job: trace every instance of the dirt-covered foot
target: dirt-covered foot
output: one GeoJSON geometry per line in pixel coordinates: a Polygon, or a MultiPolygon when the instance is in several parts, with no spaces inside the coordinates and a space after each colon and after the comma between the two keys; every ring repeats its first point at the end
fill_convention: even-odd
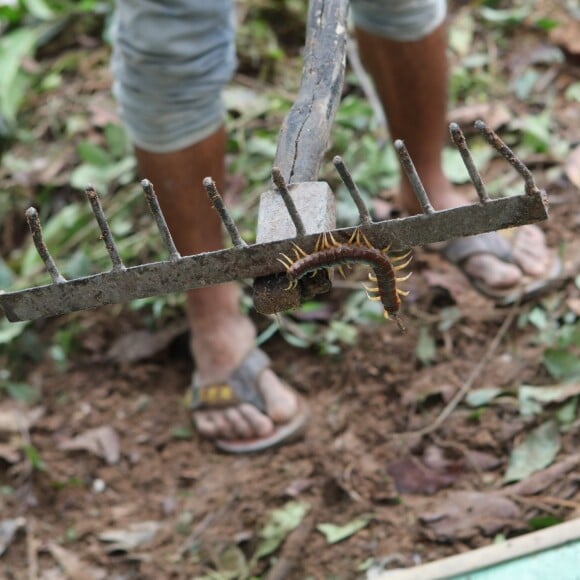
{"type": "MultiPolygon", "coordinates": [[[[196,297],[192,292],[188,299],[192,334],[191,347],[195,360],[197,381],[202,385],[223,382],[240,364],[255,345],[255,330],[250,320],[239,313],[236,287],[231,284],[212,288],[209,300],[206,293],[196,297]]],[[[262,413],[252,405],[246,403],[230,408],[215,410],[199,410],[194,412],[194,421],[199,433],[206,438],[225,440],[248,440],[267,437],[273,434],[277,425],[284,424],[293,419],[298,411],[298,397],[267,367],[257,378],[257,386],[264,400],[267,413],[262,413]]]]}

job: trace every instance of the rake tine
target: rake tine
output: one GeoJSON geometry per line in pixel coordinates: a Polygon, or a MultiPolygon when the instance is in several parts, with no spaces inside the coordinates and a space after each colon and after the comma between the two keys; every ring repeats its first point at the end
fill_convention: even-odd
{"type": "Polygon", "coordinates": [[[241,248],[247,245],[241,237],[238,229],[225,206],[222,198],[218,191],[217,187],[214,181],[210,176],[203,179],[203,185],[209,197],[211,203],[218,213],[220,218],[227,230],[232,242],[236,248],[241,248]]]}
{"type": "Polygon", "coordinates": [[[449,126],[450,133],[453,141],[458,149],[468,172],[471,180],[476,190],[482,204],[491,200],[474,162],[470,152],[464,135],[457,123],[451,123],[449,126]]]}
{"type": "Polygon", "coordinates": [[[181,257],[175,245],[160,206],[152,183],[146,179],[142,179],[141,185],[150,210],[154,218],[163,241],[170,255],[170,261],[178,261],[181,257]]]}
{"type": "Polygon", "coordinates": [[[500,153],[515,169],[523,178],[525,183],[525,192],[529,195],[540,191],[536,184],[533,176],[531,172],[525,165],[513,152],[499,137],[494,131],[487,127],[483,121],[477,120],[474,125],[477,130],[483,135],[490,145],[500,153]]]}
{"type": "Polygon", "coordinates": [[[37,211],[34,207],[31,207],[26,210],[25,215],[37,251],[54,283],[62,283],[67,281],[60,273],[44,241],[39,217],[37,211]]]}
{"type": "Polygon", "coordinates": [[[90,203],[101,233],[101,237],[105,244],[108,253],[113,264],[113,270],[116,271],[126,269],[119,254],[109,225],[105,216],[97,193],[93,187],[89,186],[85,190],[86,195],[90,203]]]}
{"type": "Polygon", "coordinates": [[[372,220],[368,210],[361,196],[358,188],[354,182],[351,175],[340,156],[335,156],[333,162],[341,178],[353,200],[358,210],[362,224],[367,225],[371,224],[372,220]]]}
{"type": "Polygon", "coordinates": [[[296,229],[297,235],[299,237],[305,236],[306,232],[304,225],[294,202],[288,190],[287,185],[279,167],[273,167],[272,172],[272,179],[282,198],[290,215],[292,221],[296,229]]]}
{"type": "Polygon", "coordinates": [[[394,146],[399,156],[403,168],[408,178],[412,188],[421,206],[423,213],[428,214],[436,213],[430,201],[409,154],[402,140],[398,139],[394,142],[394,146]]]}

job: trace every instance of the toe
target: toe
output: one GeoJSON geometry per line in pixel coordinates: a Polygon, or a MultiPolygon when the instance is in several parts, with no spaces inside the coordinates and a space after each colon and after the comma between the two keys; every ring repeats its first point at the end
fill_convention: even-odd
{"type": "Polygon", "coordinates": [[[540,276],[546,272],[550,259],[550,252],[547,246],[544,234],[541,229],[536,226],[523,226],[516,234],[513,249],[514,256],[524,273],[536,277],[540,276]]]}
{"type": "Polygon", "coordinates": [[[226,416],[224,411],[220,410],[216,410],[208,413],[210,420],[214,423],[216,432],[216,436],[221,439],[225,439],[229,440],[234,439],[238,436],[234,427],[229,421],[226,416]]]}
{"type": "Polygon", "coordinates": [[[274,425],[271,419],[262,413],[252,405],[246,403],[239,406],[238,408],[240,412],[251,426],[252,427],[253,435],[257,437],[265,437],[271,435],[274,431],[274,425]]]}
{"type": "Polygon", "coordinates": [[[224,411],[225,416],[230,425],[235,432],[238,438],[245,439],[249,439],[255,436],[256,432],[251,423],[240,410],[238,406],[234,408],[229,408],[224,411]]]}
{"type": "Polygon", "coordinates": [[[295,394],[279,379],[273,371],[266,369],[262,374],[260,378],[260,386],[268,411],[269,417],[276,423],[285,423],[292,419],[298,411],[298,401],[295,394]]]}
{"type": "Polygon", "coordinates": [[[207,412],[200,411],[193,414],[195,415],[193,416],[196,428],[201,435],[206,438],[211,439],[215,438],[218,434],[217,427],[207,412]]]}

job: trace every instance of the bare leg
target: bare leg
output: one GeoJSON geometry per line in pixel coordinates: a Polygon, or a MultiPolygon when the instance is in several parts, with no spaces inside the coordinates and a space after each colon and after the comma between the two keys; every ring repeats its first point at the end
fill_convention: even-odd
{"type": "MultiPolygon", "coordinates": [[[[433,204],[436,209],[446,209],[465,204],[466,200],[454,191],[452,186],[443,173],[441,163],[441,154],[446,132],[447,78],[447,64],[446,53],[447,41],[445,27],[441,26],[424,38],[411,42],[397,42],[357,28],[357,38],[362,60],[373,78],[388,119],[391,136],[404,140],[433,204]]],[[[523,237],[534,242],[521,244],[513,250],[522,268],[506,263],[491,255],[475,255],[468,259],[465,268],[467,272],[485,281],[492,288],[509,288],[521,281],[522,271],[537,277],[545,271],[549,257],[543,236],[537,228],[528,229],[523,237]]],[[[420,208],[405,178],[401,186],[402,201],[406,209],[412,213],[420,212],[420,208]]]]}
{"type": "MultiPolygon", "coordinates": [[[[136,153],[141,173],[154,184],[163,211],[177,247],[183,256],[222,248],[221,223],[217,214],[210,205],[202,185],[203,177],[212,176],[223,192],[224,171],[225,133],[222,129],[201,142],[179,151],[161,154],[148,152],[137,148],[136,153]]],[[[239,312],[238,287],[232,283],[215,287],[192,290],[187,295],[187,312],[192,334],[191,345],[196,364],[196,371],[204,384],[225,379],[254,346],[255,330],[250,321],[239,312]]],[[[287,422],[297,410],[296,397],[283,385],[272,371],[266,370],[261,376],[260,385],[268,410],[268,417],[247,404],[228,410],[196,412],[194,418],[201,435],[223,439],[235,439],[267,436],[273,431],[275,422],[287,422]]]]}

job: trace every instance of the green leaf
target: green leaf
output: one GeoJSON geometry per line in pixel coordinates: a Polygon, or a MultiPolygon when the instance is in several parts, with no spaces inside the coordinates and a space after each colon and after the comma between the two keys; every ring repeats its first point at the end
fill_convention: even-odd
{"type": "Polygon", "coordinates": [[[507,483],[524,479],[533,473],[546,467],[552,463],[556,456],[560,448],[561,444],[558,425],[555,421],[548,421],[535,429],[527,435],[521,443],[514,448],[511,454],[508,468],[502,483],[507,483]]]}
{"type": "Polygon", "coordinates": [[[521,416],[532,416],[541,412],[543,405],[563,402],[570,398],[580,394],[580,384],[566,384],[562,385],[536,386],[522,385],[518,391],[518,396],[521,416]]]}
{"type": "Polygon", "coordinates": [[[0,322],[0,344],[7,344],[19,336],[24,330],[28,324],[28,321],[11,323],[6,319],[2,319],[0,322]]]}
{"type": "Polygon", "coordinates": [[[535,23],[536,26],[542,30],[547,32],[557,27],[560,24],[557,20],[549,18],[539,18],[535,23]]]}
{"type": "Polygon", "coordinates": [[[577,416],[578,409],[578,405],[580,397],[577,396],[572,398],[556,412],[556,418],[560,424],[564,426],[568,426],[574,422],[577,416]]]}
{"type": "Polygon", "coordinates": [[[580,358],[577,353],[573,353],[563,348],[561,349],[549,349],[544,352],[543,359],[543,364],[551,375],[557,380],[571,380],[580,377],[580,358]]]}
{"type": "Polygon", "coordinates": [[[39,453],[37,449],[31,445],[24,445],[23,450],[27,458],[31,465],[34,470],[42,471],[45,469],[45,465],[41,458],[39,453]]]}
{"type": "Polygon", "coordinates": [[[105,126],[104,132],[110,154],[115,158],[118,159],[129,153],[130,150],[129,145],[129,141],[126,133],[122,126],[110,123],[105,126]]]}
{"type": "Polygon", "coordinates": [[[47,3],[43,0],[22,0],[28,12],[38,19],[41,20],[50,20],[55,18],[55,14],[47,3]]]}
{"type": "Polygon", "coordinates": [[[40,399],[41,395],[37,388],[24,383],[16,383],[8,382],[0,386],[6,391],[9,396],[15,400],[23,402],[29,405],[35,405],[40,399]]]}
{"type": "Polygon", "coordinates": [[[580,82],[574,82],[569,85],[566,90],[564,94],[565,98],[570,101],[580,102],[580,82]]]}
{"type": "Polygon", "coordinates": [[[545,516],[539,516],[533,517],[528,520],[528,524],[533,530],[537,530],[549,527],[557,524],[562,523],[562,519],[556,516],[552,515],[547,515],[545,516]]]}
{"type": "Polygon", "coordinates": [[[0,256],[0,289],[7,289],[11,287],[14,281],[14,276],[12,270],[8,266],[4,260],[0,256]]]}
{"type": "Polygon", "coordinates": [[[28,76],[22,71],[21,64],[24,58],[33,56],[36,44],[44,31],[43,27],[27,27],[17,29],[3,36],[0,40],[0,115],[5,121],[9,128],[14,124],[16,116],[25,96],[29,80],[28,76]]]}
{"type": "Polygon", "coordinates": [[[494,387],[490,387],[488,388],[482,388],[470,391],[465,397],[465,401],[467,405],[474,408],[484,406],[486,405],[504,391],[500,388],[494,387]]]}
{"type": "Polygon", "coordinates": [[[362,529],[366,527],[373,518],[373,514],[365,514],[344,525],[340,526],[329,523],[322,523],[317,525],[317,530],[323,534],[328,544],[332,544],[337,543],[353,535],[362,529]]]}
{"type": "Polygon", "coordinates": [[[267,523],[259,533],[260,541],[254,558],[259,559],[276,551],[288,534],[296,528],[302,521],[310,509],[310,504],[306,502],[290,501],[281,508],[271,512],[267,523]]]}
{"type": "Polygon", "coordinates": [[[101,147],[89,141],[83,141],[77,146],[77,151],[81,160],[89,164],[99,167],[104,167],[113,163],[113,159],[111,155],[101,147]]]}
{"type": "Polygon", "coordinates": [[[485,21],[491,24],[495,24],[503,26],[509,26],[519,24],[527,17],[531,10],[531,8],[526,6],[515,8],[502,10],[498,10],[483,6],[479,10],[480,14],[485,21]]]}

